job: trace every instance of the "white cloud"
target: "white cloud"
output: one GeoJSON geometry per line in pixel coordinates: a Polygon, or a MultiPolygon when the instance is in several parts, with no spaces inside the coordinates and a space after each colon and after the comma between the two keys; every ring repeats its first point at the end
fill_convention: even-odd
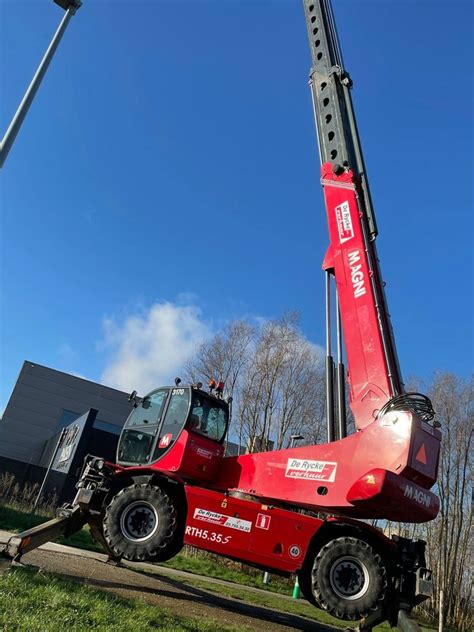
{"type": "Polygon", "coordinates": [[[173,383],[174,378],[179,375],[185,362],[192,354],[200,343],[210,336],[210,328],[203,320],[200,309],[191,305],[183,305],[180,300],[180,304],[166,302],[153,304],[150,308],[129,316],[119,324],[113,317],[104,319],[104,348],[107,355],[106,365],[101,377],[102,383],[128,392],[136,389],[141,395],[159,386],[173,383]]]}

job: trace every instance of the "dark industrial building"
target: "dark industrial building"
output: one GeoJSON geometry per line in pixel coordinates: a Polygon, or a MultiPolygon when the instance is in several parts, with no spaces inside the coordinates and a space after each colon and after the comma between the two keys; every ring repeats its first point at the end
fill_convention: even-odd
{"type": "Polygon", "coordinates": [[[69,499],[74,493],[74,484],[85,455],[89,453],[102,456],[114,461],[117,443],[122,427],[132,407],[127,393],[25,360],[0,423],[0,474],[10,472],[22,483],[41,482],[56,448],[63,429],[63,442],[58,449],[45,492],[55,491],[61,501],[69,499]]]}

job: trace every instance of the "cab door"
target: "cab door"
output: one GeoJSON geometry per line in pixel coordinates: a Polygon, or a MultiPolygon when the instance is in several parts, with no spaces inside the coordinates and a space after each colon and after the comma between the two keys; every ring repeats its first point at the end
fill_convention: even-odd
{"type": "Polygon", "coordinates": [[[223,403],[219,402],[200,391],[193,391],[191,408],[188,422],[186,428],[189,434],[186,451],[182,463],[182,471],[195,479],[210,482],[214,481],[217,477],[224,452],[223,442],[227,428],[228,420],[228,409],[223,403]]]}
{"type": "Polygon", "coordinates": [[[158,389],[145,397],[140,404],[133,409],[123,428],[117,450],[117,463],[124,465],[145,465],[150,461],[161,422],[168,395],[168,389],[158,389]]]}
{"type": "Polygon", "coordinates": [[[152,463],[162,458],[175,444],[183,429],[188,416],[190,404],[190,388],[181,388],[177,387],[172,389],[167,407],[162,419],[151,460],[152,463]]]}

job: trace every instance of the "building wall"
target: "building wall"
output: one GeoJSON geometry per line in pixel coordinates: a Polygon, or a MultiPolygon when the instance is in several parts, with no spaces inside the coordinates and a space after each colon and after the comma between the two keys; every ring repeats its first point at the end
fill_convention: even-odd
{"type": "Polygon", "coordinates": [[[98,410],[96,425],[98,429],[110,431],[118,435],[132,407],[127,393],[37,364],[25,360],[0,424],[0,458],[19,461],[27,465],[39,465],[46,442],[55,435],[61,424],[66,425],[72,420],[67,411],[81,415],[89,409],[94,408],[98,410]]]}

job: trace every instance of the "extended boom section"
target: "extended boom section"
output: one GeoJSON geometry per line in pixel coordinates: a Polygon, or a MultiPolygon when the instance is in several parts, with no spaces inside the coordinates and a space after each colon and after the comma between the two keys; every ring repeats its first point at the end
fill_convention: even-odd
{"type": "Polygon", "coordinates": [[[351,96],[352,82],[344,67],[331,7],[327,0],[304,0],[306,21],[312,58],[310,81],[322,168],[322,177],[330,234],[330,245],[322,267],[334,274],[340,303],[349,371],[350,401],[357,428],[361,429],[372,421],[377,411],[390,399],[404,392],[403,384],[375,245],[377,227],[351,96]]]}

